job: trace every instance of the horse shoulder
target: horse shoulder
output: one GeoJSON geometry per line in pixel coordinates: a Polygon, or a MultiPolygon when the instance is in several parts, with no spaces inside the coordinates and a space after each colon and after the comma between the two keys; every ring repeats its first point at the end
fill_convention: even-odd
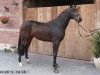
{"type": "Polygon", "coordinates": [[[52,27],[51,31],[52,39],[54,39],[57,40],[55,39],[62,41],[65,35],[65,33],[62,29],[55,25],[56,26],[52,27]]]}

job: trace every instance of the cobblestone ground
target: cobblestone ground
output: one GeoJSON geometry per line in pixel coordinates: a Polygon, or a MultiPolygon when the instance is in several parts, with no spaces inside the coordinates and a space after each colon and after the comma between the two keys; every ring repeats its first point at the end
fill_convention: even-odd
{"type": "Polygon", "coordinates": [[[62,58],[58,57],[58,63],[60,66],[59,71],[61,72],[57,74],[56,74],[53,72],[52,63],[52,56],[39,55],[30,53],[29,56],[30,58],[29,59],[31,60],[30,64],[27,64],[25,59],[26,58],[22,57],[22,61],[23,65],[22,67],[19,67],[18,62],[18,55],[15,53],[9,53],[2,51],[0,51],[0,75],[96,75],[100,75],[100,70],[97,70],[94,65],[95,64],[88,62],[90,61],[85,61],[72,59],[62,58]]]}

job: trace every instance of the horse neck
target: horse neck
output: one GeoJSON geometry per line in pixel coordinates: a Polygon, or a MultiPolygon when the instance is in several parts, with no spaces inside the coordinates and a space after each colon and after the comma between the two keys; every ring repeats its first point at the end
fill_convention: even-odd
{"type": "Polygon", "coordinates": [[[65,29],[66,29],[71,18],[70,17],[70,12],[68,11],[64,11],[66,12],[63,12],[59,15],[57,19],[55,19],[55,23],[61,28],[65,31],[65,29]]]}

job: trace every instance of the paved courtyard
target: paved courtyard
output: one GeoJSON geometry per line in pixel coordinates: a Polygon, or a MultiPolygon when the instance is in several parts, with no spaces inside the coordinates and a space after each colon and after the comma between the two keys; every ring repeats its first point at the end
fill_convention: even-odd
{"type": "Polygon", "coordinates": [[[48,56],[35,54],[30,53],[29,56],[31,61],[30,64],[27,64],[25,59],[23,58],[25,57],[22,57],[22,61],[23,65],[22,67],[19,67],[17,59],[18,59],[18,55],[15,53],[10,53],[2,51],[0,51],[0,75],[96,75],[100,75],[100,70],[96,69],[93,63],[89,62],[90,61],[85,61],[72,59],[62,58],[58,57],[58,63],[60,66],[59,71],[61,72],[57,74],[56,74],[53,72],[52,63],[52,56],[48,56]],[[7,72],[8,70],[8,74],[7,72]]]}

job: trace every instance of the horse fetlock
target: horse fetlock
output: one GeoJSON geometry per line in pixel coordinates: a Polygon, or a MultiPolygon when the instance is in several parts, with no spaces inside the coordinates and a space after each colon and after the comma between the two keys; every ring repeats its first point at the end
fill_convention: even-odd
{"type": "Polygon", "coordinates": [[[61,68],[60,67],[57,63],[56,66],[57,68],[61,68]]]}
{"type": "Polygon", "coordinates": [[[53,64],[53,67],[55,68],[59,68],[61,67],[57,64],[53,64]]]}
{"type": "Polygon", "coordinates": [[[26,59],[27,63],[29,64],[30,63],[29,59],[26,59]]]}
{"type": "Polygon", "coordinates": [[[22,66],[22,63],[20,61],[19,66],[22,66]]]}
{"type": "Polygon", "coordinates": [[[27,62],[29,62],[29,59],[26,59],[27,62]]]}

